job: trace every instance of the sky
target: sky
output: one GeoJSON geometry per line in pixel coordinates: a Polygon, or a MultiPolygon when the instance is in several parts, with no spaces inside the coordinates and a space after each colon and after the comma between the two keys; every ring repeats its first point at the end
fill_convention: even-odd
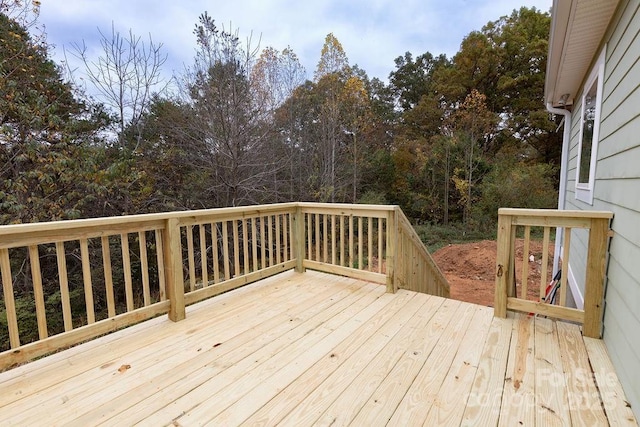
{"type": "Polygon", "coordinates": [[[394,59],[408,51],[416,56],[428,51],[435,55],[443,53],[452,58],[458,50],[462,39],[473,30],[480,30],[487,22],[496,20],[522,6],[533,7],[546,12],[551,8],[552,0],[292,0],[181,0],[42,0],[40,22],[45,26],[48,42],[54,45],[53,59],[63,60],[63,46],[68,49],[72,43],[86,44],[90,55],[98,55],[100,51],[98,28],[105,34],[110,34],[112,23],[123,36],[132,30],[134,34],[147,37],[150,33],[155,43],[163,43],[168,58],[163,70],[166,75],[180,72],[193,63],[196,45],[193,30],[199,15],[205,11],[214,19],[217,25],[238,30],[242,41],[251,36],[255,47],[259,40],[261,49],[270,46],[280,51],[288,46],[297,54],[306,70],[307,77],[312,79],[326,35],[332,32],[342,44],[351,65],[357,64],[370,78],[377,77],[385,82],[395,67],[394,59]]]}

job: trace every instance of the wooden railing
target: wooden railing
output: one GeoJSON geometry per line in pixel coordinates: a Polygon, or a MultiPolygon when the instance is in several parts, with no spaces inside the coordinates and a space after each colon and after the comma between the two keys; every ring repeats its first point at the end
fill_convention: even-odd
{"type": "Polygon", "coordinates": [[[450,290],[448,282],[436,264],[409,221],[401,210],[397,209],[396,213],[397,217],[397,229],[396,270],[395,274],[398,287],[419,292],[446,297],[450,297],[450,290]]]}
{"type": "Polygon", "coordinates": [[[507,310],[513,310],[571,321],[583,324],[583,335],[597,338],[601,337],[601,326],[603,310],[605,267],[608,238],[610,233],[609,224],[613,216],[612,212],[509,209],[499,209],[496,273],[495,301],[494,308],[496,317],[505,317],[507,310]],[[580,277],[584,277],[584,309],[567,307],[567,299],[569,260],[571,255],[571,238],[573,229],[588,229],[588,242],[585,261],[586,269],[580,277]],[[562,237],[562,260],[558,304],[551,304],[545,300],[546,292],[549,281],[549,248],[552,229],[557,228],[562,237]],[[534,298],[528,297],[531,293],[528,287],[529,277],[529,252],[532,228],[542,229],[542,251],[539,289],[534,298]],[[515,250],[516,237],[521,235],[523,240],[522,269],[520,277],[520,297],[516,297],[516,277],[515,250]]]}
{"type": "Polygon", "coordinates": [[[16,225],[0,226],[0,267],[8,336],[4,351],[0,353],[0,369],[165,313],[175,322],[185,318],[185,306],[286,270],[308,268],[385,284],[391,293],[398,287],[448,296],[448,285],[399,208],[392,206],[286,203],[282,204],[16,225]]]}
{"type": "Polygon", "coordinates": [[[449,297],[449,285],[403,212],[396,206],[320,204],[311,204],[301,203],[300,206],[306,226],[306,249],[303,267],[358,278],[387,285],[389,292],[394,292],[399,288],[441,296],[449,297]]]}

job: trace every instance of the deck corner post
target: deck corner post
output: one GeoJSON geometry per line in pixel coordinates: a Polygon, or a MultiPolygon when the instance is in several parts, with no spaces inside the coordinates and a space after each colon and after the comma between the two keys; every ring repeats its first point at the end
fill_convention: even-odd
{"type": "Polygon", "coordinates": [[[170,302],[170,306],[168,315],[169,319],[175,322],[185,319],[186,315],[184,297],[184,280],[182,272],[182,258],[180,236],[180,228],[177,218],[168,218],[165,223],[165,228],[163,234],[163,244],[165,268],[166,293],[170,302]]]}
{"type": "Polygon", "coordinates": [[[584,315],[583,336],[594,338],[601,338],[604,294],[604,288],[606,265],[606,255],[608,239],[609,225],[610,218],[595,218],[591,220],[591,228],[589,234],[587,261],[587,267],[585,281],[584,315]]]}
{"type": "Polygon", "coordinates": [[[388,293],[396,293],[398,288],[397,286],[396,273],[396,250],[398,238],[398,218],[397,218],[399,207],[395,206],[393,210],[388,212],[387,219],[386,242],[386,284],[388,293]]]}
{"type": "Polygon", "coordinates": [[[496,266],[495,298],[494,299],[494,317],[506,318],[508,289],[512,275],[510,267],[512,261],[510,256],[514,249],[511,247],[512,225],[512,216],[499,212],[498,219],[497,249],[496,266]]]}
{"type": "Polygon", "coordinates": [[[294,216],[294,226],[293,230],[294,235],[292,240],[294,245],[294,251],[296,258],[296,264],[295,271],[302,274],[305,270],[304,264],[305,252],[305,227],[304,214],[300,205],[297,205],[294,216]]]}

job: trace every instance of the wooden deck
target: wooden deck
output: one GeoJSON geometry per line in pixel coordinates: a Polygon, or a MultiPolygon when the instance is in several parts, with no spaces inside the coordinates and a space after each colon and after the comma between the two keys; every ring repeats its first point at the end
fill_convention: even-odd
{"type": "Polygon", "coordinates": [[[0,374],[0,418],[2,425],[186,425],[383,425],[583,425],[636,425],[601,341],[582,337],[578,326],[525,315],[504,319],[494,318],[492,308],[402,290],[389,295],[381,285],[310,271],[302,274],[289,271],[187,308],[187,320],[174,323],[162,316],[0,374]]]}

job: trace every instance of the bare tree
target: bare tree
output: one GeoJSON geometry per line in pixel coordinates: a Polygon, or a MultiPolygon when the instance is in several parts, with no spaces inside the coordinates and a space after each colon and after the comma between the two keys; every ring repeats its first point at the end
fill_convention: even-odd
{"type": "Polygon", "coordinates": [[[252,81],[252,71],[259,49],[253,46],[249,37],[244,45],[238,37],[238,30],[219,29],[206,12],[200,16],[194,32],[197,38],[197,53],[194,65],[187,69],[184,79],[180,84],[185,103],[191,108],[190,128],[183,133],[190,136],[184,141],[191,156],[192,165],[208,175],[209,188],[207,196],[218,206],[233,206],[259,202],[268,198],[271,186],[270,179],[274,169],[281,168],[277,158],[268,154],[268,143],[273,137],[270,102],[273,97],[265,92],[265,86],[254,85],[252,81]]]}
{"type": "Polygon", "coordinates": [[[95,60],[90,57],[85,41],[81,44],[73,43],[71,54],[84,64],[84,72],[89,82],[97,92],[97,98],[114,112],[117,118],[118,132],[118,141],[122,149],[126,146],[125,129],[129,127],[134,130],[136,142],[134,150],[140,145],[142,136],[143,115],[150,104],[153,94],[164,90],[167,85],[160,69],[167,60],[167,54],[163,52],[163,44],[154,42],[150,34],[146,41],[129,30],[128,36],[121,36],[112,22],[111,35],[105,34],[99,29],[102,54],[95,60]]]}

